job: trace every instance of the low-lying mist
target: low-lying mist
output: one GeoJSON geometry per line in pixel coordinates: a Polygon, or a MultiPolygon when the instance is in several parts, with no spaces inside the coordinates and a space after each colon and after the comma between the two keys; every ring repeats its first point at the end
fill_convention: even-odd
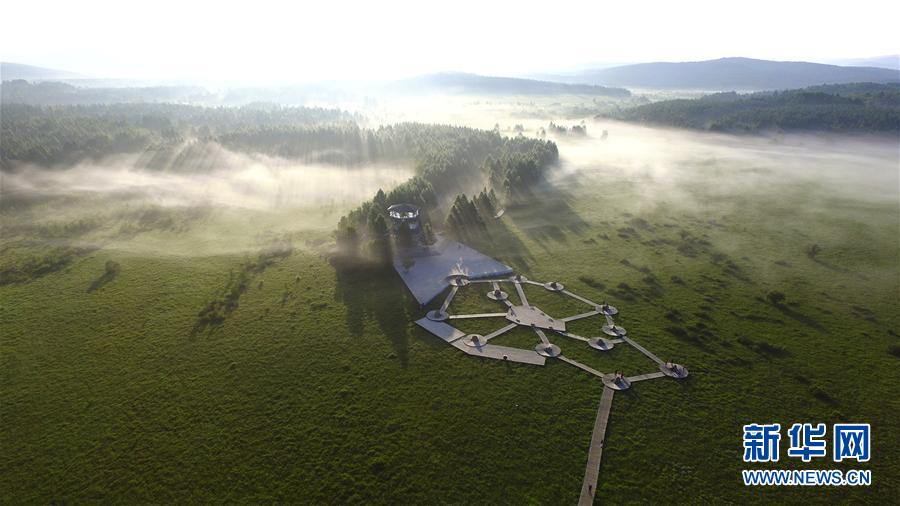
{"type": "MultiPolygon", "coordinates": [[[[741,258],[757,248],[789,257],[814,244],[847,258],[871,258],[874,247],[878,261],[860,270],[868,276],[896,276],[898,253],[896,242],[884,241],[900,228],[900,155],[896,139],[872,136],[806,135],[735,136],[646,127],[607,121],[586,122],[588,134],[582,138],[559,137],[560,166],[548,176],[547,194],[565,195],[579,221],[590,223],[619,223],[625,226],[650,222],[678,228],[696,224],[716,232],[707,237],[721,252],[741,258]]],[[[652,247],[646,248],[646,258],[632,255],[631,261],[655,262],[652,247]]],[[[772,280],[784,274],[780,267],[772,265],[772,280]]]]}
{"type": "Polygon", "coordinates": [[[776,194],[786,190],[821,189],[820,194],[872,202],[898,202],[900,190],[900,153],[896,139],[880,137],[855,137],[826,134],[787,134],[764,136],[741,136],[705,133],[640,126],[610,121],[587,121],[587,136],[555,138],[560,146],[560,169],[551,174],[551,181],[556,185],[583,184],[583,178],[598,178],[609,183],[609,191],[616,191],[615,183],[634,183],[640,196],[639,207],[678,204],[703,207],[704,203],[698,196],[723,198],[730,195],[776,194]]]}
{"type": "Polygon", "coordinates": [[[7,197],[21,193],[55,196],[75,194],[125,194],[161,206],[223,206],[259,210],[300,208],[325,205],[347,207],[369,198],[380,188],[390,188],[412,176],[412,170],[409,166],[387,165],[366,165],[342,166],[307,163],[259,154],[239,153],[214,145],[214,157],[207,148],[203,160],[179,160],[177,170],[170,165],[151,169],[145,168],[147,155],[141,154],[115,156],[98,161],[85,161],[69,167],[51,169],[34,166],[24,166],[11,173],[2,173],[2,191],[7,197]]]}
{"type": "Polygon", "coordinates": [[[579,183],[579,178],[597,176],[612,182],[619,177],[644,184],[644,204],[652,205],[675,190],[674,186],[703,184],[719,193],[773,191],[796,185],[827,185],[838,195],[868,200],[897,202],[900,197],[900,139],[889,135],[856,135],[821,133],[771,133],[752,135],[736,135],[637,125],[589,116],[559,115],[562,110],[575,111],[603,106],[578,96],[567,96],[538,99],[531,97],[507,97],[450,96],[439,98],[388,102],[361,113],[384,122],[413,120],[456,124],[485,129],[498,128],[502,135],[546,136],[559,144],[561,166],[548,177],[554,184],[579,183]],[[583,124],[586,135],[560,134],[549,127],[551,122],[567,128],[583,124]]]}
{"type": "Polygon", "coordinates": [[[346,166],[312,163],[260,154],[236,152],[208,142],[199,148],[192,144],[163,155],[149,153],[121,155],[64,166],[49,167],[22,165],[9,172],[0,172],[0,224],[7,263],[15,263],[16,251],[28,252],[32,246],[49,250],[51,255],[88,252],[98,248],[143,256],[180,256],[253,255],[268,243],[266,237],[285,237],[296,246],[326,240],[341,215],[371,197],[380,188],[389,189],[413,176],[411,165],[361,164],[346,166]]]}
{"type": "MultiPolygon", "coordinates": [[[[542,116],[525,117],[532,103],[457,101],[458,108],[435,107],[427,110],[396,109],[380,119],[386,122],[400,119],[441,122],[489,129],[497,126],[503,135],[545,136],[559,144],[560,163],[547,172],[548,187],[582,198],[585,187],[596,193],[592,198],[603,199],[606,193],[626,192],[632,214],[689,212],[712,219],[731,213],[742,213],[766,204],[768,198],[802,199],[794,205],[806,212],[827,212],[834,198],[862,204],[900,205],[900,155],[896,139],[858,136],[783,134],[763,136],[736,136],[640,126],[590,118],[558,118],[554,123],[566,127],[585,125],[586,134],[565,134],[549,129],[549,121],[542,116]]],[[[210,237],[206,247],[191,249],[188,254],[208,254],[224,248],[244,248],[249,242],[232,240],[236,234],[245,235],[253,221],[265,216],[265,225],[282,232],[332,231],[341,215],[373,196],[379,188],[389,190],[414,175],[412,164],[364,164],[345,166],[306,162],[255,153],[235,152],[217,144],[193,142],[173,152],[120,155],[63,167],[18,166],[15,171],[0,173],[0,195],[5,201],[3,223],[32,223],[72,221],[96,214],[98,206],[111,221],[120,214],[135,218],[120,229],[142,230],[141,221],[156,223],[136,210],[147,208],[182,209],[201,208],[222,210],[229,218],[191,228],[191,235],[210,237]],[[10,208],[10,201],[36,202],[71,199],[70,203],[28,214],[27,208],[10,208]],[[229,220],[247,222],[241,227],[228,227],[229,220]],[[117,207],[95,203],[114,198],[117,207]]],[[[159,252],[167,248],[139,235],[127,234],[128,238],[115,240],[116,247],[159,252]]],[[[802,217],[795,216],[793,227],[802,228],[802,217]]],[[[589,221],[606,219],[601,216],[582,216],[589,221]]],[[[433,216],[438,225],[444,216],[433,216]]]]}

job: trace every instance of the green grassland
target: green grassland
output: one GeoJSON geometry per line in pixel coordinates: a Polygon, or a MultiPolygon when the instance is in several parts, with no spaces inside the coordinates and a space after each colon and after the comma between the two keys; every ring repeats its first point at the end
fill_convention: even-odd
{"type": "MultiPolygon", "coordinates": [[[[595,378],[553,359],[542,368],[467,357],[412,323],[424,314],[393,271],[336,268],[330,258],[331,230],[342,210],[295,209],[272,211],[154,206],[121,196],[75,196],[4,201],[2,216],[0,307],[0,500],[4,503],[143,503],[208,502],[570,504],[577,500],[602,384],[595,378]],[[213,302],[215,318],[201,316],[213,302]]],[[[629,335],[658,355],[687,365],[692,375],[682,382],[665,379],[643,382],[615,396],[597,493],[598,501],[613,503],[892,503],[900,499],[900,390],[900,294],[897,201],[780,179],[768,172],[711,158],[695,160],[651,202],[640,178],[589,165],[570,175],[551,176],[531,204],[510,207],[478,247],[535,280],[559,280],[575,293],[616,305],[629,335]],[[873,428],[873,456],[869,464],[783,461],[776,468],[862,468],[874,471],[872,487],[749,489],[740,484],[743,423],[870,422],[873,428]],[[751,174],[758,186],[716,186],[712,182],[751,174]]],[[[550,336],[567,355],[603,371],[622,369],[629,375],[653,371],[656,365],[623,343],[604,355],[579,342],[550,336]]],[[[531,301],[555,317],[584,312],[582,303],[529,286],[531,301]]],[[[486,284],[462,288],[453,308],[459,312],[496,310],[484,296],[486,284]]],[[[516,329],[494,342],[531,348],[537,337],[516,329]]],[[[573,333],[598,336],[599,318],[570,323],[573,333]]],[[[459,324],[466,331],[487,333],[504,325],[499,321],[459,324]]]]}

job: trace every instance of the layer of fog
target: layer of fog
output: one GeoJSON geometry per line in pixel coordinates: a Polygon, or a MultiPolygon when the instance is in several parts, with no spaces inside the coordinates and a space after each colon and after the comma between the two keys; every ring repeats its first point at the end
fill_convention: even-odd
{"type": "MultiPolygon", "coordinates": [[[[896,135],[857,135],[822,133],[770,133],[735,135],[637,125],[588,117],[564,117],[560,112],[603,106],[589,97],[567,96],[543,97],[495,97],[450,96],[382,103],[361,112],[375,122],[418,121],[455,124],[484,129],[498,128],[502,135],[543,136],[556,142],[560,152],[560,166],[549,172],[550,182],[558,186],[585,184],[584,178],[600,178],[605,182],[630,181],[640,185],[642,205],[653,206],[676,201],[678,192],[694,193],[691,188],[702,184],[711,193],[719,195],[770,192],[807,187],[824,188],[820,193],[873,202],[899,202],[900,198],[900,141],[896,135]],[[584,136],[555,134],[549,127],[550,121],[567,128],[582,124],[588,133],[584,136]]],[[[688,202],[691,196],[680,195],[683,204],[703,204],[688,202]]]]}
{"type": "Polygon", "coordinates": [[[388,189],[408,179],[414,173],[410,167],[391,165],[356,165],[348,167],[322,164],[309,164],[277,157],[233,152],[219,146],[212,146],[197,163],[181,163],[181,167],[144,168],[146,155],[125,155],[107,158],[98,162],[82,162],[67,168],[55,169],[33,166],[20,167],[14,172],[1,174],[3,193],[7,196],[22,193],[55,196],[78,194],[116,195],[123,194],[160,206],[216,206],[263,210],[320,206],[350,207],[370,198],[380,188],[388,189]]]}
{"type": "MultiPolygon", "coordinates": [[[[656,223],[702,223],[726,226],[725,232],[708,238],[719,251],[737,258],[745,258],[750,250],[761,246],[786,257],[796,255],[800,249],[814,243],[828,250],[852,251],[872,244],[891,245],[883,239],[896,236],[900,221],[900,146],[896,138],[806,134],[742,136],[703,133],[647,127],[604,121],[586,121],[588,136],[581,138],[559,137],[561,164],[550,173],[548,191],[562,192],[576,208],[582,199],[611,200],[612,206],[592,206],[592,211],[576,212],[581,220],[591,222],[627,220],[628,214],[656,223]]],[[[896,276],[896,264],[886,267],[835,264],[857,275],[873,277],[896,276]]],[[[774,281],[785,274],[775,264],[763,266],[761,274],[774,281]]],[[[646,249],[646,257],[630,258],[639,263],[656,261],[651,248],[646,249]]],[[[890,246],[878,253],[896,256],[896,249],[890,246]]]]}
{"type": "MultiPolygon", "coordinates": [[[[521,101],[514,97],[488,100],[460,98],[378,106],[381,114],[369,116],[369,127],[401,120],[455,124],[487,129],[498,126],[504,135],[517,135],[517,125],[525,136],[544,136],[559,144],[560,164],[547,172],[550,185],[585,199],[584,191],[595,191],[601,200],[604,192],[626,191],[634,196],[633,211],[638,213],[664,209],[696,211],[711,218],[742,210],[729,200],[760,194],[794,195],[813,188],[802,205],[827,210],[828,198],[845,198],[864,203],[892,203],[900,207],[900,156],[897,139],[824,134],[812,135],[726,135],[639,126],[589,118],[551,118],[557,100],[521,101]],[[547,127],[551,119],[561,126],[586,125],[586,136],[553,134],[547,127]]],[[[7,198],[20,193],[53,196],[87,195],[124,197],[119,201],[142,205],[174,207],[202,206],[229,209],[229,218],[253,219],[261,213],[272,214],[280,229],[331,231],[342,213],[371,198],[379,187],[388,190],[412,176],[411,166],[367,165],[348,167],[308,163],[257,154],[236,153],[218,146],[209,146],[204,156],[176,157],[179,163],[148,164],[147,155],[118,156],[61,169],[21,166],[14,172],[0,173],[0,197],[7,198]]],[[[221,231],[210,251],[228,242],[228,227],[221,231]]],[[[43,220],[63,219],[45,214],[43,220]]],[[[201,226],[191,233],[204,234],[201,226]]]]}
{"type": "Polygon", "coordinates": [[[704,185],[719,194],[740,193],[751,195],[755,192],[807,187],[822,187],[826,193],[869,201],[897,201],[900,190],[900,145],[896,139],[886,137],[825,134],[728,135],[639,126],[617,122],[587,120],[586,125],[588,134],[584,137],[557,137],[561,155],[561,168],[550,176],[561,183],[575,175],[600,177],[613,181],[621,179],[647,184],[643,198],[652,201],[663,196],[657,192],[673,190],[675,186],[704,185]]]}

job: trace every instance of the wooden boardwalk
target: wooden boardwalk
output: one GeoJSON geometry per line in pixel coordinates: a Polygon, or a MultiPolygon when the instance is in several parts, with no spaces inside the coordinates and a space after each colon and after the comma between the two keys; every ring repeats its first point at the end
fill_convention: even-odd
{"type": "Polygon", "coordinates": [[[458,290],[459,286],[452,286],[450,291],[447,297],[441,307],[439,312],[445,313],[449,307],[449,306],[458,290]]]}
{"type": "Polygon", "coordinates": [[[520,299],[520,304],[524,306],[528,306],[529,304],[526,296],[520,282],[515,282],[515,287],[517,292],[520,299]]]}
{"type": "Polygon", "coordinates": [[[658,371],[657,372],[653,372],[636,376],[629,377],[625,378],[630,382],[634,383],[635,382],[664,377],[667,375],[662,372],[658,371]]]}
{"type": "Polygon", "coordinates": [[[493,338],[498,336],[513,329],[519,325],[514,323],[507,326],[493,332],[484,336],[484,341],[486,342],[493,338]]]}
{"type": "Polygon", "coordinates": [[[479,314],[472,314],[450,315],[449,314],[448,319],[473,319],[478,318],[501,317],[506,317],[508,313],[483,313],[479,314]]]}
{"type": "Polygon", "coordinates": [[[604,387],[597,413],[592,435],[586,468],[579,501],[579,506],[588,506],[593,504],[596,491],[598,477],[604,443],[605,435],[613,398],[614,390],[604,387]]]}
{"type": "Polygon", "coordinates": [[[593,429],[584,476],[579,498],[579,505],[590,505],[594,503],[606,433],[615,390],[628,388],[632,383],[672,376],[672,372],[659,357],[627,336],[625,328],[616,326],[613,317],[617,312],[611,305],[605,313],[595,302],[566,290],[560,285],[550,285],[522,278],[497,278],[496,274],[479,279],[470,279],[471,283],[491,284],[492,291],[502,291],[501,284],[509,282],[513,284],[520,303],[515,306],[511,300],[512,291],[503,293],[499,299],[489,292],[488,296],[509,310],[505,313],[487,313],[448,315],[449,308],[458,291],[458,286],[452,286],[435,318],[458,320],[489,318],[506,318],[510,323],[482,337],[480,341],[472,341],[467,334],[443,321],[433,321],[426,318],[415,321],[419,325],[467,355],[543,366],[547,357],[554,357],[600,379],[604,383],[593,429]],[[596,316],[602,315],[607,324],[603,329],[611,338],[602,340],[615,344],[624,343],[631,346],[660,366],[661,370],[627,377],[627,383],[615,383],[612,376],[561,354],[559,347],[552,345],[545,331],[553,331],[557,334],[590,344],[596,340],[567,332],[565,323],[596,316]],[[585,312],[554,320],[536,307],[530,305],[525,292],[525,285],[537,286],[566,295],[590,306],[585,312]],[[541,343],[531,350],[488,344],[490,340],[519,327],[531,328],[540,339],[541,343]]]}
{"type": "Polygon", "coordinates": [[[533,328],[533,329],[537,335],[538,335],[541,340],[543,344],[548,346],[551,344],[545,333],[540,329],[538,328],[533,328]]]}
{"type": "MultiPolygon", "coordinates": [[[[427,318],[423,318],[414,322],[424,329],[447,342],[459,350],[469,355],[500,360],[537,365],[545,365],[545,357],[531,350],[486,344],[476,347],[465,344],[464,339],[467,334],[443,322],[432,321],[427,318]]],[[[492,338],[507,330],[515,327],[515,325],[509,325],[499,331],[488,335],[485,340],[492,338]]]]}
{"type": "Polygon", "coordinates": [[[601,372],[586,365],[576,361],[562,355],[555,357],[562,361],[574,366],[584,371],[594,375],[602,379],[604,377],[604,373],[601,372]]]}
{"type": "Polygon", "coordinates": [[[598,304],[597,304],[592,301],[573,293],[566,290],[562,290],[562,294],[563,293],[571,297],[581,301],[589,305],[594,307],[598,307],[598,304]]]}
{"type": "Polygon", "coordinates": [[[559,334],[565,337],[566,337],[578,340],[585,342],[589,342],[590,341],[588,338],[574,334],[567,332],[556,332],[559,334]]]}
{"type": "Polygon", "coordinates": [[[560,319],[565,322],[568,322],[589,317],[595,315],[600,314],[600,311],[596,310],[568,317],[560,319]]]}
{"type": "Polygon", "coordinates": [[[655,362],[659,365],[663,365],[664,363],[661,359],[651,352],[628,337],[624,335],[620,336],[623,341],[629,344],[641,352],[646,356],[655,362]]]}
{"type": "Polygon", "coordinates": [[[536,365],[545,365],[545,357],[532,350],[526,350],[518,348],[487,344],[476,347],[465,344],[461,338],[451,343],[452,346],[469,355],[499,360],[536,365]]]}

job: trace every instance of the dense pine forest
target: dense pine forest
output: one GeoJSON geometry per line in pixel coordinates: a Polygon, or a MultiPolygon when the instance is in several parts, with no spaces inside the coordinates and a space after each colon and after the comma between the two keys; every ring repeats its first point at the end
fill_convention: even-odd
{"type": "Polygon", "coordinates": [[[399,203],[411,203],[421,207],[426,236],[432,233],[431,216],[440,206],[453,199],[446,222],[446,230],[460,238],[483,226],[482,216],[492,215],[499,201],[498,192],[508,201],[515,201],[528,194],[541,177],[545,169],[558,160],[558,148],[554,142],[522,137],[502,137],[496,132],[459,127],[410,124],[402,124],[378,130],[378,134],[401,140],[414,156],[418,166],[417,175],[388,192],[379,191],[374,198],[353,210],[340,220],[337,235],[338,242],[351,257],[367,254],[377,259],[387,260],[391,257],[387,240],[388,225],[387,207],[399,203]],[[470,201],[462,192],[467,188],[479,187],[483,184],[489,185],[470,201]]]}
{"type": "MultiPolygon", "coordinates": [[[[111,86],[109,82],[98,81],[96,86],[74,85],[59,81],[31,82],[21,79],[2,82],[0,89],[0,99],[5,104],[48,105],[74,105],[128,103],[163,103],[212,102],[216,97],[204,88],[197,86],[111,86]]],[[[83,84],[94,84],[89,82],[83,84]]]]}
{"type": "Polygon", "coordinates": [[[351,166],[355,164],[378,162],[413,164],[417,175],[354,209],[340,221],[337,234],[340,243],[355,253],[387,253],[383,239],[387,232],[387,206],[404,201],[421,206],[428,233],[432,234],[430,215],[440,208],[449,216],[434,223],[439,229],[443,223],[451,234],[462,237],[479,228],[480,215],[491,216],[502,201],[515,201],[527,197],[546,169],[559,158],[554,142],[521,136],[505,137],[498,132],[457,126],[408,123],[367,128],[359,126],[360,116],[333,109],[269,106],[247,106],[239,108],[211,107],[171,104],[138,103],[55,106],[3,104],[1,159],[3,170],[14,171],[25,162],[59,170],[84,160],[97,160],[117,154],[140,153],[139,169],[193,171],[216,168],[214,163],[195,163],[199,160],[215,159],[205,147],[217,144],[233,151],[278,156],[286,159],[351,166]],[[463,193],[473,187],[484,190],[470,201],[463,193]]]}
{"type": "Polygon", "coordinates": [[[714,94],[695,99],[682,99],[661,101],[605,114],[602,116],[634,122],[722,132],[799,131],[866,132],[900,132],[900,84],[855,83],[840,85],[825,85],[793,90],[740,94],[732,92],[714,94]]]}
{"type": "Polygon", "coordinates": [[[129,104],[54,106],[36,106],[3,103],[2,108],[2,146],[0,150],[0,162],[5,170],[23,162],[51,166],[73,163],[86,159],[95,159],[114,154],[166,149],[190,141],[215,141],[235,148],[281,155],[298,155],[311,152],[313,145],[360,148],[360,131],[355,122],[356,116],[334,109],[270,106],[248,106],[240,108],[208,107],[173,104],[129,104]]]}

